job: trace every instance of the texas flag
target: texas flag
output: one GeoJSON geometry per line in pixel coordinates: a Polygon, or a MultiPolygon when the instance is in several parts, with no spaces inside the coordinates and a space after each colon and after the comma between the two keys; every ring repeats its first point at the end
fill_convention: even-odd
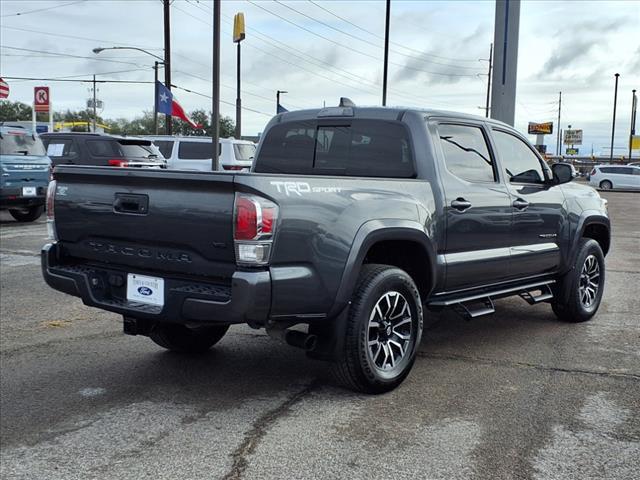
{"type": "Polygon", "coordinates": [[[156,105],[158,113],[165,114],[177,117],[188,123],[194,128],[199,129],[203,128],[201,125],[197,124],[189,117],[173,95],[171,91],[164,86],[161,82],[157,82],[157,92],[156,105]]]}

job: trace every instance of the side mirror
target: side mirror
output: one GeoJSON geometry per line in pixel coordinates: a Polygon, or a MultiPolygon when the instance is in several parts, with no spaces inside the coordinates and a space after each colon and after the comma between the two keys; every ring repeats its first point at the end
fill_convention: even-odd
{"type": "Polygon", "coordinates": [[[578,172],[573,165],[566,163],[554,163],[551,167],[555,184],[560,184],[567,183],[571,181],[578,176],[578,172]]]}

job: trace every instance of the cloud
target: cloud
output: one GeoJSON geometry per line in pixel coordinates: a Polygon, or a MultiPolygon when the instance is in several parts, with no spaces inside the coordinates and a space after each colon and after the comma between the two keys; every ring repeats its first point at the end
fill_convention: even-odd
{"type": "Polygon", "coordinates": [[[588,55],[591,49],[597,45],[600,42],[596,39],[582,39],[569,42],[556,49],[549,59],[545,63],[542,68],[542,70],[546,75],[569,69],[569,67],[588,55]]]}

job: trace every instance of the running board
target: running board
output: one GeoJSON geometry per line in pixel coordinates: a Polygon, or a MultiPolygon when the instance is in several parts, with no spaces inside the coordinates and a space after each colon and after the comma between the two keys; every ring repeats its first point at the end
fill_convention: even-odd
{"type": "Polygon", "coordinates": [[[490,314],[495,312],[494,300],[499,298],[518,295],[531,305],[534,305],[552,299],[553,295],[551,287],[555,282],[554,280],[543,281],[496,290],[463,297],[431,302],[427,305],[430,307],[451,307],[458,313],[467,319],[471,319],[490,314]],[[534,296],[532,292],[539,291],[542,293],[534,296]]]}

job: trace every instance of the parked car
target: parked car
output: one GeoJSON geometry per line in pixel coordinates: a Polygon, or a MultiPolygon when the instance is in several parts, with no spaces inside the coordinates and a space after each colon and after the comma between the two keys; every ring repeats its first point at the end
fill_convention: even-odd
{"type": "Polygon", "coordinates": [[[25,128],[7,125],[0,125],[0,209],[7,209],[12,217],[19,222],[30,222],[39,218],[44,209],[47,187],[50,178],[51,162],[46,155],[44,146],[37,134],[25,128]]]}
{"type": "Polygon", "coordinates": [[[603,165],[595,166],[588,175],[588,180],[591,185],[602,190],[619,189],[640,189],[640,166],[630,165],[603,165]]]}
{"type": "Polygon", "coordinates": [[[49,156],[52,160],[54,166],[70,164],[75,165],[83,165],[125,167],[166,168],[166,162],[159,150],[149,141],[140,138],[110,135],[97,133],[73,132],[62,132],[58,133],[46,133],[41,136],[49,156]]]}
{"type": "MultiPolygon", "coordinates": [[[[189,137],[171,136],[145,136],[144,138],[152,141],[159,149],[167,160],[168,168],[173,169],[188,170],[211,171],[211,137],[205,137],[193,136],[189,137]]],[[[221,170],[231,171],[250,170],[256,150],[254,142],[229,138],[221,138],[219,146],[219,158],[221,170]]]]}
{"type": "Polygon", "coordinates": [[[610,243],[610,225],[605,200],[591,187],[571,182],[574,172],[563,163],[549,168],[527,139],[505,123],[481,117],[426,110],[381,107],[359,108],[343,100],[342,106],[278,114],[267,126],[250,173],[192,172],[167,171],[160,183],[157,173],[141,170],[103,174],[103,169],[59,168],[50,219],[56,240],[42,249],[43,277],[52,288],[80,297],[85,304],[123,315],[125,333],[149,336],[160,346],[176,352],[204,352],[221,339],[231,324],[245,323],[293,346],[304,348],[311,357],[332,361],[336,377],[348,387],[373,394],[394,389],[409,373],[420,345],[424,314],[451,307],[469,319],[495,312],[497,298],[520,295],[529,305],[548,301],[559,319],[573,323],[591,319],[598,309],[604,289],[606,256],[610,243]]]}

